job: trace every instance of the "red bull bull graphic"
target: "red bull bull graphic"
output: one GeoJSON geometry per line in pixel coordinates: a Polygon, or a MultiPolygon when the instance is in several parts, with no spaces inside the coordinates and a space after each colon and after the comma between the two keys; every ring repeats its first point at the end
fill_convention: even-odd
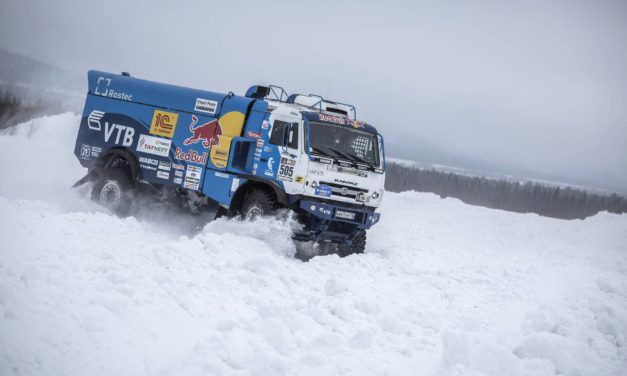
{"type": "Polygon", "coordinates": [[[189,127],[192,136],[184,140],[183,144],[186,145],[194,144],[200,142],[206,148],[214,146],[220,146],[220,137],[222,134],[222,129],[217,119],[208,122],[195,127],[199,119],[194,115],[192,115],[192,122],[189,127]]]}

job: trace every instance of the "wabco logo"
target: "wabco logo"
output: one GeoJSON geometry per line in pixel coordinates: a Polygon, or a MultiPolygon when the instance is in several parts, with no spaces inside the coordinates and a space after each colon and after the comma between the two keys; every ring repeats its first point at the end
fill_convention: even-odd
{"type": "Polygon", "coordinates": [[[152,120],[151,125],[149,132],[151,134],[172,138],[177,124],[178,117],[177,113],[168,112],[159,110],[155,110],[152,120]]]}
{"type": "MultiPolygon", "coordinates": [[[[107,144],[115,131],[117,131],[114,143],[127,147],[131,146],[133,143],[135,130],[131,127],[124,125],[117,124],[104,121],[104,140],[107,144]]],[[[105,112],[93,110],[87,118],[88,127],[93,130],[98,131],[102,131],[102,119],[105,115],[105,112]]]]}
{"type": "Polygon", "coordinates": [[[109,87],[112,81],[112,78],[99,77],[97,80],[97,85],[94,91],[94,94],[97,95],[111,98],[115,99],[119,99],[128,101],[132,101],[133,95],[122,92],[118,92],[114,90],[109,87]]]}

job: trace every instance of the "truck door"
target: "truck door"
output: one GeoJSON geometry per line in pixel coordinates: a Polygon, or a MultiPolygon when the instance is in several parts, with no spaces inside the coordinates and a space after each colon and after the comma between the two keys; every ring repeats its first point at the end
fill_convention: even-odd
{"type": "Polygon", "coordinates": [[[303,121],[295,118],[282,115],[277,115],[273,114],[270,118],[272,126],[270,137],[270,144],[277,145],[279,153],[279,160],[274,162],[277,169],[276,178],[283,182],[287,194],[303,194],[308,161],[304,154],[304,142],[303,121]]]}

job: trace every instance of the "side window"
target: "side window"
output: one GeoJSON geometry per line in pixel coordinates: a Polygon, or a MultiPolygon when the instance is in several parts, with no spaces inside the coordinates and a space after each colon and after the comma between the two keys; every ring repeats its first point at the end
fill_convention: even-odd
{"type": "Polygon", "coordinates": [[[298,139],[299,135],[298,130],[298,123],[291,123],[279,120],[275,120],[272,129],[270,139],[270,143],[276,145],[283,146],[285,145],[284,140],[286,130],[292,129],[293,131],[291,137],[291,139],[287,140],[287,146],[291,148],[298,149],[298,139]]]}
{"type": "Polygon", "coordinates": [[[289,124],[289,123],[283,121],[277,120],[275,120],[273,124],[272,130],[271,132],[270,143],[282,146],[284,139],[283,141],[286,126],[290,125],[289,124]]]}

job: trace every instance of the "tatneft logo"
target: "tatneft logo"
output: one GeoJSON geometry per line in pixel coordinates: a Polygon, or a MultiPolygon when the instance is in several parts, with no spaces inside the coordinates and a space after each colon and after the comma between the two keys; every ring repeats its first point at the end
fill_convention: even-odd
{"type": "MultiPolygon", "coordinates": [[[[134,135],[135,131],[133,127],[108,122],[104,120],[104,130],[103,134],[105,143],[109,142],[113,134],[117,131],[114,143],[120,145],[127,147],[131,146],[134,140],[134,135]]],[[[102,131],[102,119],[105,115],[105,112],[97,110],[93,110],[89,115],[87,119],[88,127],[93,130],[98,131],[102,131]]]]}
{"type": "Polygon", "coordinates": [[[171,144],[171,140],[168,140],[146,135],[142,134],[139,139],[136,150],[140,152],[156,155],[164,157],[167,157],[169,153],[171,144]]]}
{"type": "Polygon", "coordinates": [[[99,77],[97,80],[97,85],[94,91],[94,94],[97,95],[111,98],[115,99],[119,99],[128,101],[132,101],[133,94],[128,94],[124,92],[119,92],[114,90],[109,87],[112,81],[112,78],[99,77]]]}

